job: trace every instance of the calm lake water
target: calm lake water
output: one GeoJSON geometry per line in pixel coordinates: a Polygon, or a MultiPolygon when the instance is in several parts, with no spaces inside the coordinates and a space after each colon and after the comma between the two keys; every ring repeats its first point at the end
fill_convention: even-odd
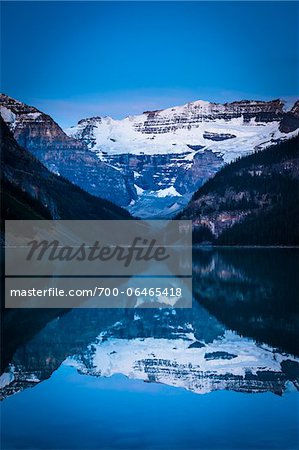
{"type": "Polygon", "coordinates": [[[298,249],[196,249],[193,256],[193,308],[184,310],[170,309],[41,311],[10,311],[5,314],[3,322],[5,350],[3,357],[5,372],[1,379],[3,400],[1,404],[2,449],[167,449],[171,450],[206,449],[299,449],[299,359],[298,336],[299,315],[298,298],[298,249]]]}

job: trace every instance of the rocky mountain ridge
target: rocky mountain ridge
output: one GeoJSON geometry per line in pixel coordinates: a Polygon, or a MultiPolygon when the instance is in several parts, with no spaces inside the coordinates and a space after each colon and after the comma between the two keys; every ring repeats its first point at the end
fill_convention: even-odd
{"type": "Polygon", "coordinates": [[[34,108],[1,93],[0,98],[0,113],[19,145],[27,150],[42,162],[46,168],[57,175],[62,176],[91,194],[111,201],[118,205],[124,206],[130,203],[131,197],[128,191],[125,178],[119,171],[99,160],[94,153],[90,152],[83,143],[66,135],[56,122],[51,117],[34,108]]]}
{"type": "Polygon", "coordinates": [[[130,116],[121,120],[115,120],[110,117],[96,117],[79,120],[78,125],[65,130],[68,135],[85,143],[89,149],[95,152],[101,160],[118,168],[127,178],[131,188],[132,200],[128,208],[133,214],[149,217],[170,217],[183,208],[196,190],[225,164],[240,156],[248,154],[282,140],[287,139],[299,131],[298,101],[289,112],[285,111],[284,102],[280,99],[271,101],[244,101],[220,104],[201,101],[191,102],[185,105],[157,111],[148,111],[138,116],[130,116]]]}
{"type": "Polygon", "coordinates": [[[175,131],[180,128],[187,128],[189,129],[198,127],[201,122],[208,122],[223,119],[227,121],[238,118],[243,118],[244,123],[249,122],[253,117],[258,122],[269,122],[279,120],[283,115],[283,109],[284,103],[279,99],[268,102],[258,101],[240,101],[229,103],[220,104],[201,101],[191,102],[181,107],[170,108],[165,110],[144,112],[147,116],[146,120],[135,125],[136,130],[146,134],[153,134],[166,133],[170,131],[175,131]]]}
{"type": "Polygon", "coordinates": [[[0,116],[1,142],[1,173],[2,189],[4,189],[3,200],[3,212],[6,218],[21,219],[29,203],[31,211],[41,214],[40,218],[63,219],[114,219],[121,218],[125,219],[130,217],[126,211],[108,201],[92,196],[62,177],[52,173],[34,156],[19,145],[0,116]]]}
{"type": "MultiPolygon", "coordinates": [[[[286,111],[282,100],[278,99],[270,101],[251,101],[247,100],[221,104],[200,101],[190,102],[185,105],[156,111],[147,111],[140,115],[134,116],[129,116],[124,119],[116,120],[110,117],[92,117],[80,120],[77,125],[66,129],[67,134],[85,143],[89,148],[104,154],[119,154],[123,153],[142,154],[181,153],[192,150],[197,151],[214,143],[210,141],[223,141],[240,137],[246,137],[255,143],[254,147],[263,143],[258,141],[263,137],[281,138],[280,133],[292,132],[280,124],[286,122],[286,118],[298,119],[299,100],[295,103],[290,111],[286,111]],[[171,151],[171,146],[179,146],[171,151]],[[267,127],[271,123],[276,126],[267,127]],[[129,153],[127,147],[130,143],[130,149],[129,153]]],[[[224,147],[223,152],[226,161],[230,161],[233,155],[226,155],[228,148],[224,147]]],[[[217,151],[217,147],[212,146],[213,150],[217,151]]],[[[294,129],[298,128],[299,122],[296,126],[294,129]]],[[[218,151],[223,150],[219,146],[218,151]]],[[[230,146],[235,147],[233,142],[230,146]]]]}
{"type": "Polygon", "coordinates": [[[47,115],[32,107],[26,105],[2,94],[0,98],[1,114],[18,142],[37,157],[50,171],[64,177],[93,195],[109,200],[128,209],[133,215],[145,218],[172,218],[187,205],[195,191],[227,163],[239,157],[297,135],[299,130],[298,100],[289,112],[285,111],[283,100],[263,101],[244,101],[221,104],[199,101],[159,111],[149,111],[137,116],[131,116],[121,120],[115,120],[109,117],[97,117],[80,120],[78,125],[64,131],[47,115]]]}
{"type": "Polygon", "coordinates": [[[27,105],[4,94],[0,94],[0,110],[2,118],[8,125],[19,145],[32,151],[55,147],[56,150],[85,150],[84,144],[66,135],[62,129],[53,120],[50,116],[40,111],[34,107],[27,105]]]}

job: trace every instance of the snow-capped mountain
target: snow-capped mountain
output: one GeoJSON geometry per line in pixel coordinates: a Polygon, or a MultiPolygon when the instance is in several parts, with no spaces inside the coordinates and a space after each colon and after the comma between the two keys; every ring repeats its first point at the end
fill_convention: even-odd
{"type": "Polygon", "coordinates": [[[185,207],[193,194],[205,181],[211,177],[226,163],[236,158],[298,134],[299,126],[299,100],[290,111],[286,111],[282,100],[265,101],[244,101],[222,104],[197,101],[188,104],[159,111],[149,111],[137,116],[131,116],[121,120],[115,120],[109,117],[95,117],[81,120],[77,125],[63,131],[51,117],[35,108],[1,94],[0,99],[1,116],[9,127],[18,143],[32,153],[51,171],[66,178],[91,194],[111,201],[126,208],[134,215],[146,218],[163,217],[172,217],[185,207]]]}
{"type": "Polygon", "coordinates": [[[149,155],[166,154],[173,153],[178,154],[183,153],[194,154],[199,151],[208,148],[216,153],[220,152],[226,162],[230,161],[241,154],[249,152],[255,147],[263,145],[270,140],[282,138],[284,134],[280,129],[280,123],[284,115],[284,103],[280,99],[268,102],[260,101],[245,101],[222,104],[211,103],[203,101],[196,101],[180,106],[158,111],[149,111],[137,116],[129,116],[122,120],[115,120],[110,117],[97,117],[80,120],[78,125],[65,130],[68,135],[82,141],[101,155],[124,154],[130,153],[136,155],[144,154],[149,155]]]}
{"type": "Polygon", "coordinates": [[[222,104],[197,101],[180,106],[158,111],[149,111],[137,116],[130,116],[122,120],[115,120],[109,117],[96,117],[80,120],[77,125],[65,130],[68,135],[87,145],[89,149],[95,152],[102,161],[117,168],[127,177],[133,198],[129,208],[133,213],[146,217],[173,215],[184,206],[194,192],[224,164],[251,152],[292,136],[298,132],[299,122],[298,101],[290,112],[284,110],[284,102],[280,100],[267,101],[244,101],[222,104]]]}

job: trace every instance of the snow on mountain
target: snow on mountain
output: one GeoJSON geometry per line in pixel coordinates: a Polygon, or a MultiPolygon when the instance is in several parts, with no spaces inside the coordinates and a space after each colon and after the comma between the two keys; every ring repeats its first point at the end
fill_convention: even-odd
{"type": "Polygon", "coordinates": [[[265,101],[244,101],[222,104],[212,103],[200,100],[183,105],[158,111],[149,111],[137,116],[129,116],[122,120],[116,120],[109,117],[96,117],[80,120],[77,125],[65,130],[68,135],[86,144],[90,150],[94,151],[102,161],[121,170],[125,176],[133,199],[128,207],[131,213],[143,217],[170,217],[184,207],[194,192],[224,164],[236,158],[297,134],[299,125],[295,105],[290,112],[285,112],[284,102],[280,100],[265,101]]]}
{"type": "Polygon", "coordinates": [[[282,101],[276,100],[271,102],[256,101],[252,102],[243,101],[223,105],[201,101],[192,102],[185,105],[158,111],[150,111],[137,116],[130,116],[122,120],[115,120],[110,117],[97,117],[81,120],[78,125],[65,130],[68,135],[85,142],[89,147],[98,153],[100,157],[106,154],[111,155],[129,153],[139,155],[143,154],[152,155],[175,153],[185,153],[192,154],[209,149],[222,155],[226,163],[238,156],[251,152],[257,147],[265,143],[286,137],[279,129],[279,125],[284,113],[282,101]]]}
{"type": "Polygon", "coordinates": [[[121,120],[115,120],[109,117],[94,117],[82,120],[75,126],[63,131],[51,117],[36,109],[3,94],[0,94],[1,115],[9,127],[18,143],[32,153],[51,171],[68,179],[93,195],[107,199],[128,209],[133,215],[144,218],[170,218],[184,208],[194,193],[205,181],[213,176],[224,164],[236,158],[298,134],[299,126],[299,103],[298,100],[290,111],[285,111],[284,102],[280,100],[264,101],[243,101],[221,104],[199,101],[159,111],[149,111],[137,116],[131,116],[121,120]]]}
{"type": "Polygon", "coordinates": [[[146,338],[132,339],[106,338],[105,333],[101,334],[94,343],[90,344],[84,354],[67,358],[64,364],[76,367],[80,373],[107,377],[117,374],[122,374],[132,379],[161,383],[176,387],[181,387],[199,394],[203,394],[215,390],[228,389],[246,392],[260,392],[273,391],[281,394],[286,388],[287,381],[282,374],[283,361],[296,361],[297,359],[287,355],[283,355],[266,345],[258,345],[254,340],[242,338],[232,331],[225,331],[223,338],[218,338],[207,344],[203,343],[198,344],[191,327],[188,333],[182,334],[181,338],[169,339],[146,338]]]}
{"type": "Polygon", "coordinates": [[[163,189],[156,191],[156,194],[158,198],[163,198],[169,196],[181,196],[181,193],[180,195],[172,185],[171,187],[164,189],[163,189]]]}

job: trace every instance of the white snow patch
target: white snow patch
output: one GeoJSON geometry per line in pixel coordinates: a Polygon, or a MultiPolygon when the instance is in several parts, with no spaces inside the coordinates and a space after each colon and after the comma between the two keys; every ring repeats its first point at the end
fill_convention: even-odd
{"type": "Polygon", "coordinates": [[[27,382],[33,382],[37,383],[41,381],[40,380],[35,374],[30,374],[26,379],[27,382]]]}
{"type": "Polygon", "coordinates": [[[175,186],[172,186],[170,187],[156,191],[155,190],[155,195],[156,193],[157,197],[162,198],[169,196],[172,196],[181,197],[181,194],[178,193],[174,187],[175,186]]]}
{"type": "Polygon", "coordinates": [[[0,109],[0,113],[4,121],[10,125],[11,126],[15,123],[16,117],[16,115],[10,110],[3,106],[1,106],[0,109]]]}
{"type": "Polygon", "coordinates": [[[11,372],[4,372],[0,377],[0,389],[1,389],[13,382],[14,378],[14,374],[11,370],[11,372]]]}
{"type": "Polygon", "coordinates": [[[42,115],[40,114],[42,113],[37,112],[39,113],[30,113],[26,114],[26,116],[34,120],[35,120],[42,115]]]}
{"type": "Polygon", "coordinates": [[[143,189],[137,185],[135,183],[134,186],[136,190],[138,196],[142,195],[144,193],[144,189],[143,189]]]}

